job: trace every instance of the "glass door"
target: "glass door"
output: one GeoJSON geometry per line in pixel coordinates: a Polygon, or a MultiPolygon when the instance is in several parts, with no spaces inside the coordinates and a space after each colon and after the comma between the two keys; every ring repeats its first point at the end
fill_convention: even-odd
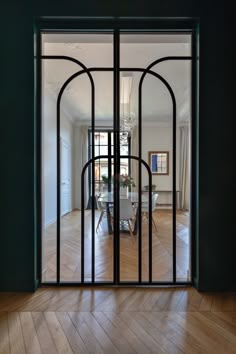
{"type": "Polygon", "coordinates": [[[129,285],[187,284],[191,279],[191,187],[192,57],[192,33],[118,30],[110,31],[41,33],[42,107],[41,165],[42,173],[41,183],[42,203],[42,284],[56,284],[100,285],[104,284],[129,285]]]}

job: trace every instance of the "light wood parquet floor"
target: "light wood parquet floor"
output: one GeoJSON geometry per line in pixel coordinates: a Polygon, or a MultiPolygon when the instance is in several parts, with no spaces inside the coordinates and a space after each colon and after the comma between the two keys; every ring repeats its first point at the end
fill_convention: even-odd
{"type": "Polygon", "coordinates": [[[71,288],[40,288],[34,293],[0,293],[0,354],[77,353],[156,353],[177,354],[184,353],[189,354],[196,353],[231,354],[236,353],[236,294],[199,293],[193,288],[97,288],[71,288]]]}
{"type": "MultiPolygon", "coordinates": [[[[154,219],[157,226],[157,233],[153,227],[153,237],[152,248],[153,260],[152,264],[153,268],[153,281],[172,281],[172,211],[168,209],[157,209],[153,214],[154,219]]],[[[80,236],[80,211],[75,210],[61,218],[61,281],[80,281],[81,277],[80,252],[81,252],[80,245],[81,241],[80,236]]],[[[107,227],[107,221],[104,217],[95,238],[95,277],[97,281],[112,281],[113,273],[113,236],[108,234],[107,227]]],[[[177,211],[177,245],[176,249],[177,257],[177,279],[186,281],[189,277],[190,248],[189,231],[189,213],[181,211],[177,211]]],[[[138,234],[134,243],[128,233],[121,233],[120,238],[120,269],[121,281],[134,281],[138,279],[138,234]]],[[[56,224],[52,224],[46,228],[44,235],[44,270],[43,277],[44,281],[55,281],[56,277],[56,224]]],[[[85,280],[91,280],[91,211],[85,211],[85,280]]],[[[142,280],[148,280],[148,222],[144,218],[142,222],[142,280]]],[[[96,211],[96,217],[95,226],[100,214],[96,211]]]]}

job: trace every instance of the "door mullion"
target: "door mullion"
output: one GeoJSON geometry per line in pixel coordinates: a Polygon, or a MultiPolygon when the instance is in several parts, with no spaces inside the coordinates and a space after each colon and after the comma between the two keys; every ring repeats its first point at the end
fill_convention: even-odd
{"type": "Polygon", "coordinates": [[[118,284],[120,280],[120,239],[119,235],[120,205],[119,186],[120,164],[120,147],[119,143],[120,131],[120,37],[119,30],[115,29],[114,32],[114,43],[113,41],[114,49],[114,76],[113,81],[114,89],[113,88],[114,99],[113,103],[114,113],[113,120],[114,138],[114,196],[113,194],[114,200],[114,257],[114,283],[118,284]]]}

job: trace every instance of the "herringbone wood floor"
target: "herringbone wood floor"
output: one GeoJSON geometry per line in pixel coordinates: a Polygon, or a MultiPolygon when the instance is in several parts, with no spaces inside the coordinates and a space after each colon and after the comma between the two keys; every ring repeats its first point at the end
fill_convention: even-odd
{"type": "MultiPolygon", "coordinates": [[[[159,209],[152,213],[157,226],[157,233],[153,230],[153,240],[152,244],[153,262],[153,280],[162,281],[172,281],[172,211],[167,209],[159,209]]],[[[76,210],[61,218],[61,280],[68,281],[80,281],[81,276],[80,271],[80,230],[80,212],[76,210]]],[[[104,217],[95,239],[95,272],[97,281],[112,281],[113,273],[113,236],[108,234],[107,229],[107,221],[104,217]]],[[[178,280],[188,280],[190,247],[189,242],[189,213],[177,210],[177,276],[178,280]]],[[[128,233],[122,233],[120,237],[120,271],[121,281],[132,280],[138,280],[138,234],[134,243],[128,233]]],[[[45,270],[43,277],[44,281],[53,281],[56,277],[56,224],[53,224],[46,228],[44,236],[45,270]]],[[[86,210],[85,219],[85,279],[91,280],[91,212],[86,210]]],[[[148,221],[143,218],[142,227],[142,280],[148,280],[148,221]]],[[[96,213],[96,217],[95,226],[96,224],[100,213],[96,213]]]]}
{"type": "Polygon", "coordinates": [[[188,354],[197,353],[228,354],[236,353],[236,294],[217,294],[207,293],[201,294],[192,288],[167,288],[163,289],[137,288],[120,288],[116,289],[108,288],[98,288],[94,289],[86,288],[42,288],[33,293],[0,293],[0,353],[6,353],[19,354],[23,353],[34,354],[43,353],[47,354],[60,353],[162,353],[170,354],[175,353],[184,353],[188,354]]]}

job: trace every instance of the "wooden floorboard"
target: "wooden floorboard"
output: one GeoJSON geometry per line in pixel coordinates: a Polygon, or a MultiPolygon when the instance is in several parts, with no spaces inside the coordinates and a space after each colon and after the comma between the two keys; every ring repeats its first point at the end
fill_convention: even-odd
{"type": "MultiPolygon", "coordinates": [[[[153,270],[152,275],[153,281],[172,281],[173,277],[173,268],[172,259],[173,257],[172,210],[168,209],[158,209],[153,212],[153,218],[157,226],[157,233],[153,227],[152,244],[152,255],[153,259],[152,266],[153,270]]],[[[61,218],[61,253],[60,260],[61,264],[60,271],[61,281],[81,281],[81,228],[80,224],[81,218],[81,214],[79,210],[74,210],[61,218]]],[[[113,235],[108,234],[106,217],[104,217],[95,236],[95,281],[113,281],[113,235]]],[[[177,220],[176,235],[176,258],[177,280],[182,281],[188,281],[190,278],[190,243],[189,220],[189,213],[177,209],[176,220],[177,220]]],[[[120,237],[120,281],[138,281],[138,241],[139,235],[135,235],[135,241],[133,241],[128,233],[121,232],[120,237]]],[[[46,227],[43,232],[43,282],[56,281],[56,222],[46,227]]],[[[91,210],[85,210],[85,280],[91,281],[91,210]]],[[[142,218],[142,281],[148,281],[148,268],[149,264],[148,259],[149,244],[148,233],[148,219],[142,218]]],[[[95,212],[95,226],[99,217],[99,212],[95,212]]]]}
{"type": "Polygon", "coordinates": [[[38,289],[35,293],[0,293],[0,353],[52,354],[57,353],[156,353],[178,354],[183,353],[189,354],[200,353],[232,354],[236,353],[236,293],[199,293],[192,287],[172,288],[77,288],[73,287],[61,288],[46,287],[38,289]]]}

